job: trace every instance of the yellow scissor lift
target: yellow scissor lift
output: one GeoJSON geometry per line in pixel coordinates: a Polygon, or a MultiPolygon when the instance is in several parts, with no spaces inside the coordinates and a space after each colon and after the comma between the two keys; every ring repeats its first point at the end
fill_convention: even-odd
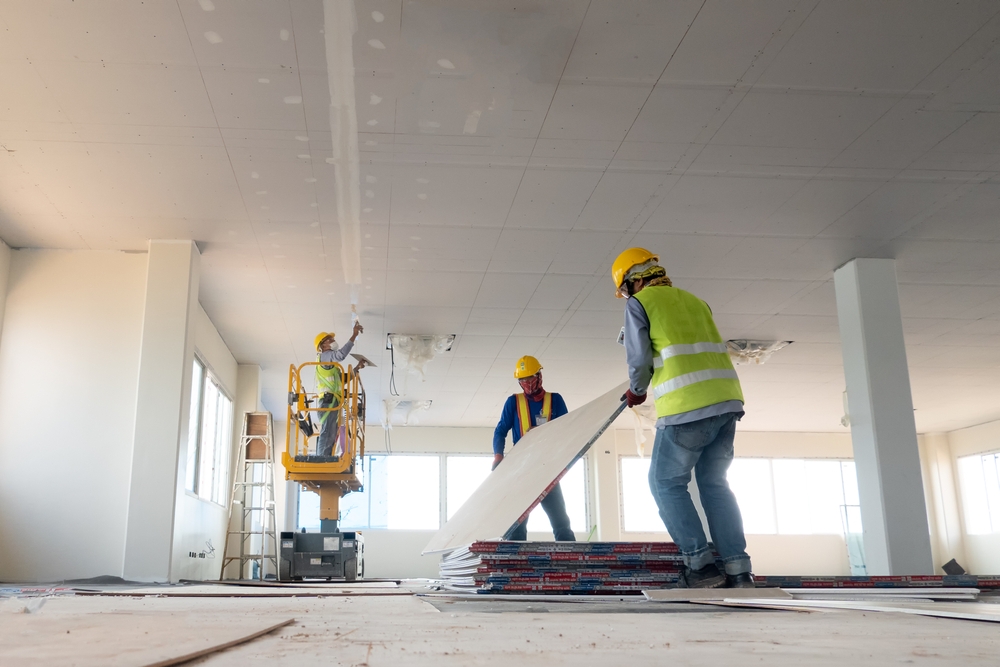
{"type": "Polygon", "coordinates": [[[303,388],[301,375],[304,371],[311,377],[319,362],[310,362],[289,368],[288,405],[286,425],[286,449],[281,455],[287,479],[297,482],[305,489],[320,495],[320,533],[282,532],[280,542],[279,580],[300,580],[304,578],[342,578],[350,581],[363,577],[364,550],[362,534],[355,532],[341,532],[339,528],[339,500],[346,494],[364,489],[358,475],[359,463],[364,455],[366,402],[364,389],[357,370],[349,365],[346,370],[338,363],[322,365],[338,367],[343,379],[343,392],[329,408],[319,408],[319,396],[303,388]],[[338,426],[339,434],[331,456],[316,455],[319,433],[309,434],[313,414],[319,419],[325,412],[339,415],[338,426]]]}

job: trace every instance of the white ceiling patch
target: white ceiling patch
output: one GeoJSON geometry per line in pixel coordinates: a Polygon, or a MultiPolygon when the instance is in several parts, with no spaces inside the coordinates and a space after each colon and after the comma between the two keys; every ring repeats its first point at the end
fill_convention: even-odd
{"type": "Polygon", "coordinates": [[[386,48],[384,44],[381,40],[377,39],[372,39],[367,42],[373,48],[383,50],[386,48]]]}
{"type": "Polygon", "coordinates": [[[207,12],[215,10],[215,6],[212,0],[199,0],[199,4],[202,9],[207,12]]]}
{"type": "Polygon", "coordinates": [[[476,133],[479,120],[483,111],[479,110],[474,110],[468,114],[468,115],[464,125],[463,133],[471,135],[476,133]]]}
{"type": "MultiPolygon", "coordinates": [[[[355,98],[353,50],[353,36],[358,28],[352,0],[324,0],[324,34],[330,95],[330,109],[329,114],[332,138],[333,158],[326,160],[334,165],[337,214],[341,238],[341,255],[345,282],[350,286],[352,304],[356,304],[361,282],[360,233],[360,176],[357,120],[355,98]]],[[[374,48],[385,49],[384,44],[377,40],[370,40],[368,44],[374,48]]]]}
{"type": "Polygon", "coordinates": [[[223,41],[222,37],[217,33],[213,31],[208,31],[204,33],[204,35],[207,41],[212,44],[217,44],[223,41]]]}
{"type": "Polygon", "coordinates": [[[378,11],[373,11],[371,15],[375,22],[380,23],[384,21],[385,17],[383,13],[378,11]]]}
{"type": "Polygon", "coordinates": [[[288,30],[286,29],[281,29],[279,35],[280,39],[283,41],[288,41],[290,34],[288,30]]]}
{"type": "Polygon", "coordinates": [[[284,96],[283,100],[285,104],[302,104],[302,96],[284,96]]]}

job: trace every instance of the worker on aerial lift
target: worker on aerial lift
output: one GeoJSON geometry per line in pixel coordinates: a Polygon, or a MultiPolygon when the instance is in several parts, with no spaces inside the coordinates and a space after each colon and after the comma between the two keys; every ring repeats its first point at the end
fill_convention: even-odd
{"type": "Polygon", "coordinates": [[[338,347],[334,332],[322,332],[315,337],[315,344],[317,351],[316,388],[319,404],[320,433],[316,452],[318,456],[332,456],[338,437],[340,411],[329,409],[343,401],[343,382],[342,371],[334,363],[342,362],[350,352],[358,335],[364,331],[359,321],[355,321],[352,336],[342,347],[338,347]]]}
{"type": "Polygon", "coordinates": [[[621,253],[613,264],[612,273],[617,298],[626,297],[624,334],[630,382],[625,398],[629,407],[643,403],[651,381],[657,415],[656,432],[649,473],[650,488],[668,532],[681,551],[686,566],[679,584],[690,587],[754,587],[740,509],[726,479],[734,454],[735,423],[744,415],[740,382],[707,304],[689,292],[674,287],[655,254],[641,248],[631,248],[621,253]],[[694,469],[702,505],[706,513],[714,545],[725,565],[725,573],[720,572],[687,487],[694,469]]]}
{"type": "MultiPolygon", "coordinates": [[[[532,428],[564,415],[568,412],[564,401],[560,394],[546,392],[542,386],[542,367],[538,360],[531,356],[523,356],[516,363],[514,375],[524,393],[511,395],[506,402],[494,434],[494,459],[492,470],[503,461],[507,433],[513,429],[513,441],[514,445],[532,428]]],[[[541,502],[541,506],[548,516],[556,541],[575,541],[560,485],[557,483],[541,502]]],[[[510,534],[509,540],[524,541],[528,538],[526,521],[519,524],[510,534]]]]}

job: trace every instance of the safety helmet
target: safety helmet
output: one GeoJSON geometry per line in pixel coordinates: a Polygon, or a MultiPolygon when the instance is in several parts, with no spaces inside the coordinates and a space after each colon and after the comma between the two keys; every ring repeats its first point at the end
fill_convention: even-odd
{"type": "Polygon", "coordinates": [[[537,374],[542,368],[540,363],[534,356],[523,356],[517,361],[514,373],[514,377],[520,380],[537,374]]]}
{"type": "Polygon", "coordinates": [[[314,347],[318,350],[320,345],[324,339],[329,337],[334,339],[335,335],[333,332],[320,332],[315,338],[314,343],[314,347]]]}
{"type": "Polygon", "coordinates": [[[658,262],[659,257],[644,248],[634,247],[621,252],[614,262],[612,268],[612,277],[616,290],[615,294],[617,298],[621,298],[625,296],[622,292],[622,287],[627,275],[634,267],[651,261],[658,262]]]}

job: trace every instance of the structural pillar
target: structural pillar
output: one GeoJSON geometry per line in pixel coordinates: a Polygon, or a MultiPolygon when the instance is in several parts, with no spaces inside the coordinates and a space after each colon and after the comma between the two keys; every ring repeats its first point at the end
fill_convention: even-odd
{"type": "Polygon", "coordinates": [[[894,259],[853,259],[835,271],[834,278],[855,463],[857,471],[866,565],[869,575],[933,575],[933,564],[898,294],[894,259]]]}
{"type": "Polygon", "coordinates": [[[173,540],[181,437],[186,436],[191,376],[190,360],[193,353],[193,341],[189,335],[198,304],[199,268],[199,252],[193,241],[150,241],[149,248],[130,483],[127,517],[123,575],[127,580],[164,582],[169,580],[173,540]]]}

